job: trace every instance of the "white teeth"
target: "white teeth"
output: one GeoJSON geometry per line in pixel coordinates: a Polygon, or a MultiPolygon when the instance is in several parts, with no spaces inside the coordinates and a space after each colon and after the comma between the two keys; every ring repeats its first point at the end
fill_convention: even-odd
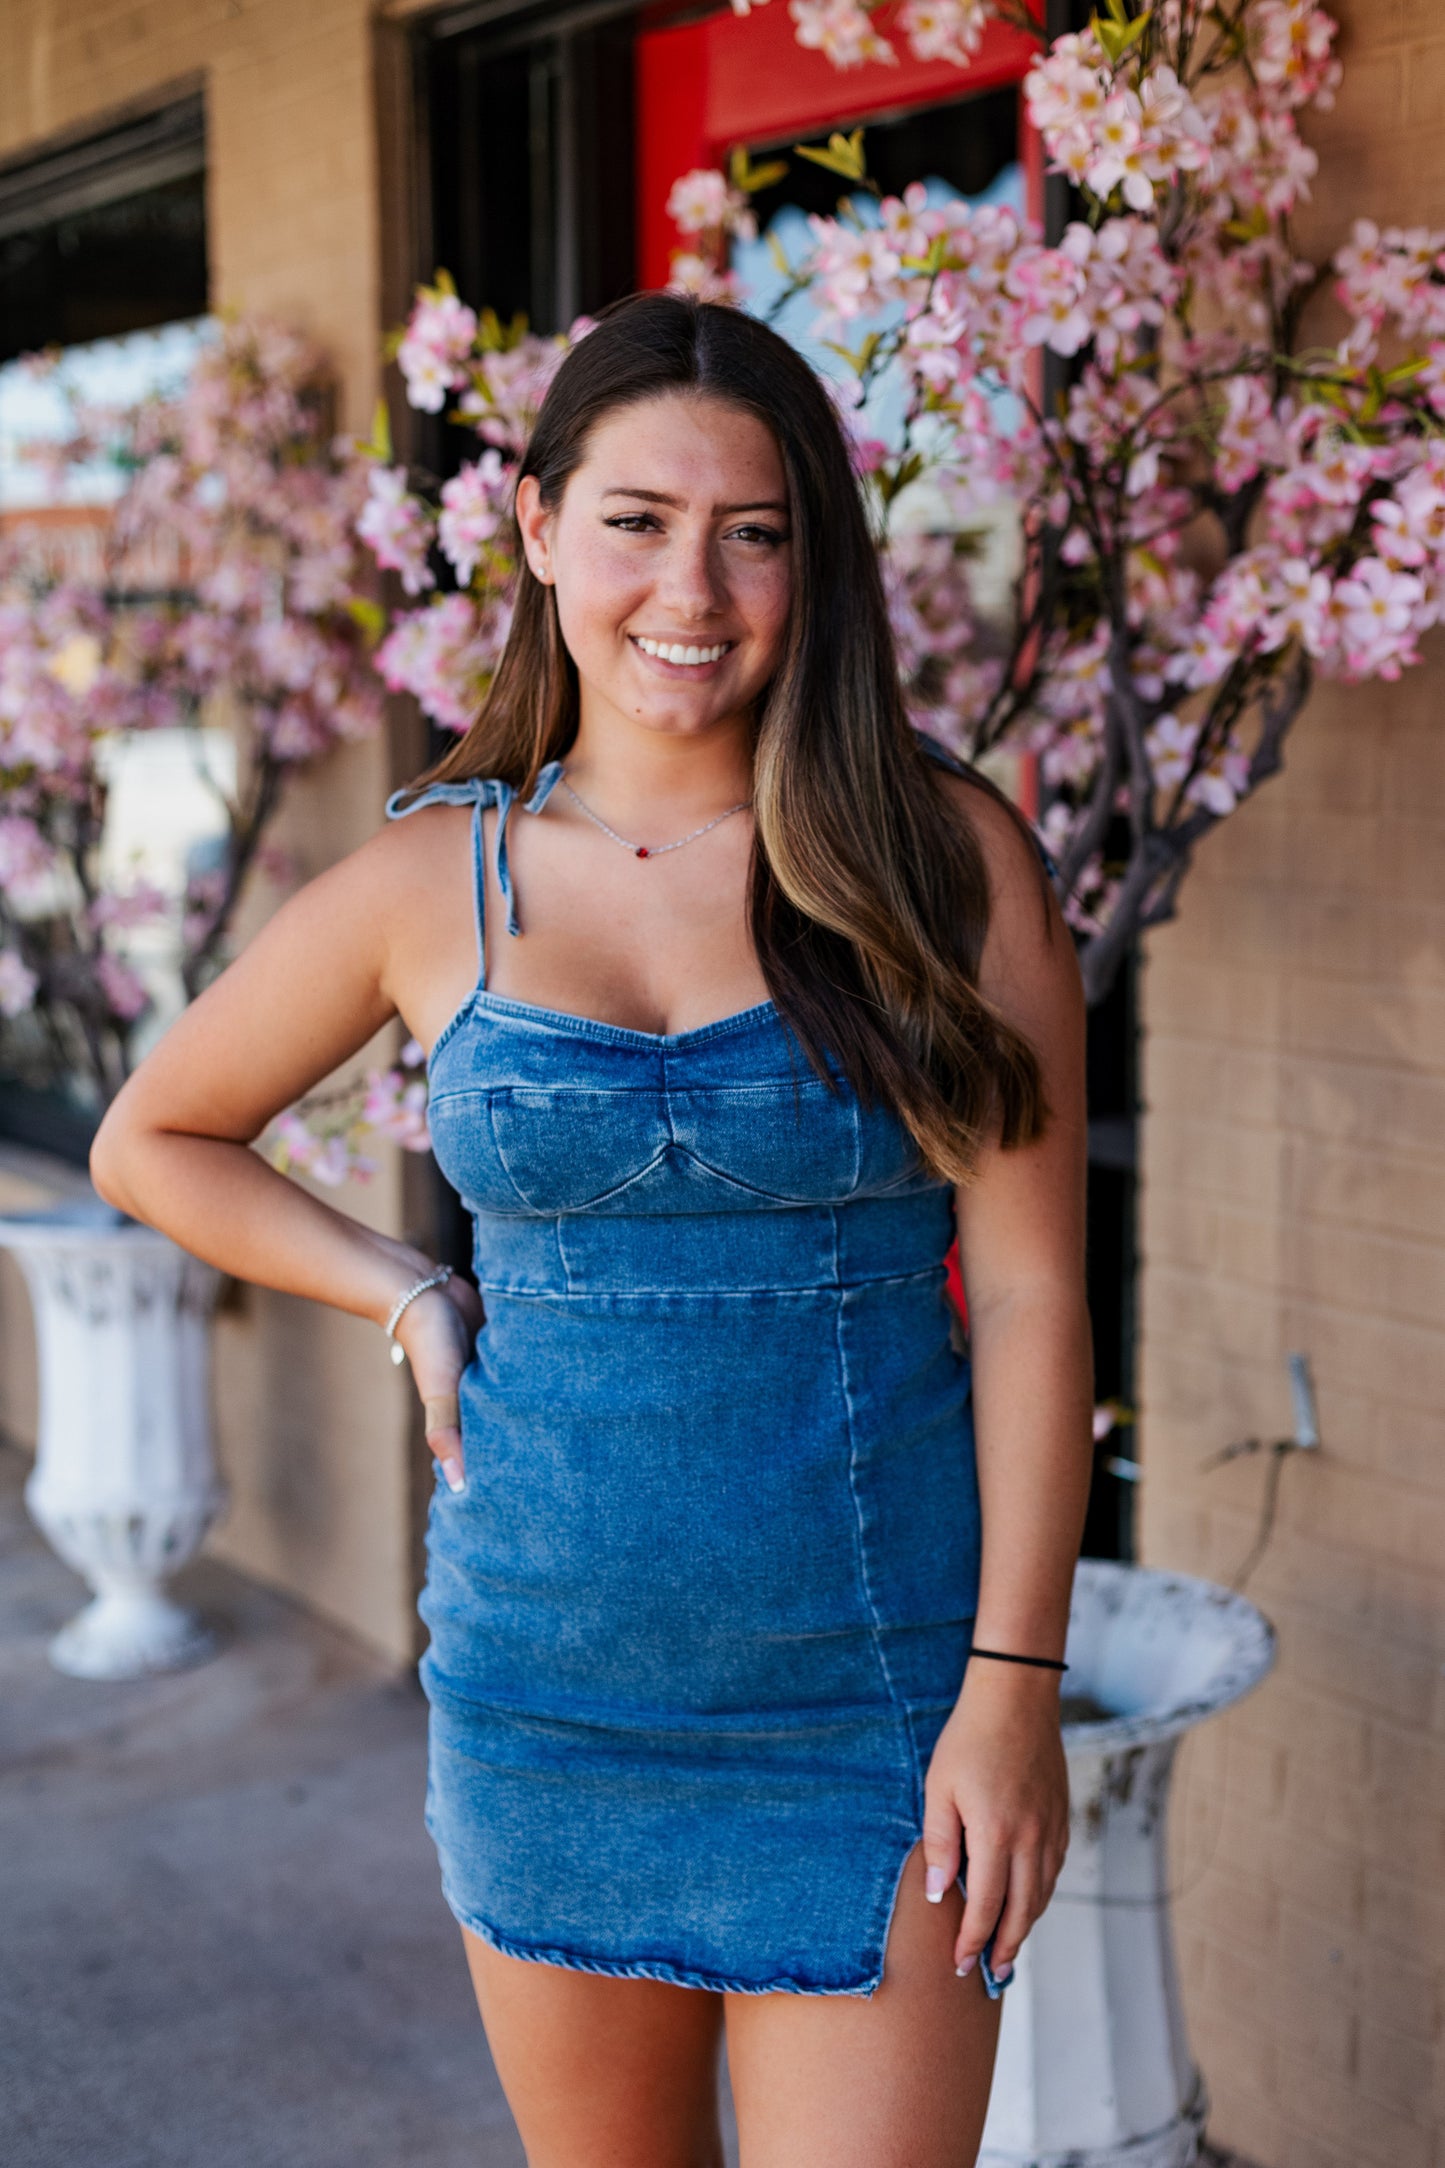
{"type": "Polygon", "coordinates": [[[637,645],[647,654],[680,666],[701,666],[720,660],[728,651],[730,643],[724,642],[705,648],[674,643],[662,643],[643,636],[635,636],[637,645]]]}

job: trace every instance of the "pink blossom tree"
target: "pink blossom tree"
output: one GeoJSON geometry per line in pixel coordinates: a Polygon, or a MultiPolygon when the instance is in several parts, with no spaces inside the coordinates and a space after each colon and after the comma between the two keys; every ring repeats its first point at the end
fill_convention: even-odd
{"type": "MultiPolygon", "coordinates": [[[[1289,223],[1316,170],[1298,120],[1333,97],[1335,25],[1315,0],[1112,0],[1085,30],[1042,45],[1024,90],[1051,169],[1070,181],[1079,213],[1053,243],[1004,206],[932,203],[920,184],[885,199],[870,185],[861,135],[800,150],[846,184],[837,216],[812,218],[808,250],[786,266],[786,294],[814,304],[818,329],[848,360],[841,396],[884,551],[907,694],[916,719],[974,759],[1008,746],[1036,754],[1046,802],[1041,818],[1092,1000],[1102,999],[1140,929],[1169,919],[1199,843],[1274,772],[1317,675],[1360,681],[1398,676],[1445,604],[1445,232],[1378,230],[1363,220],[1326,268],[1297,256],[1289,223]],[[1002,619],[975,608],[965,533],[1002,509],[1018,537],[1011,608],[1002,619]],[[941,533],[901,516],[922,485],[952,509],[941,533]],[[870,394],[887,379],[900,420],[885,441],[872,434],[870,394]],[[1301,320],[1333,287],[1330,344],[1304,339],[1301,320]]],[[[566,346],[472,314],[444,281],[421,293],[397,355],[412,403],[434,411],[449,399],[489,448],[432,504],[376,448],[365,532],[417,598],[445,577],[449,590],[398,614],[380,655],[385,672],[447,729],[465,729],[499,655],[513,570],[504,518],[511,468],[542,389],[566,346]]],[[[729,245],[753,234],[752,198],[777,172],[737,157],[728,171],[683,175],[669,200],[682,239],[673,282],[718,298],[733,293],[729,245]]],[[[989,15],[1029,16],[989,0],[908,0],[891,21],[915,55],[966,62],[989,15]]],[[[799,39],[846,67],[893,55],[864,0],[789,0],[799,39]]]]}
{"type": "Polygon", "coordinates": [[[150,990],[126,953],[126,935],[139,926],[168,928],[185,995],[191,998],[226,961],[235,908],[252,873],[279,870],[265,835],[289,776],[343,741],[368,736],[381,724],[382,694],[368,656],[377,606],[368,593],[373,576],[355,531],[364,491],[348,444],[332,442],[328,372],[311,343],[271,324],[234,322],[203,348],[180,395],[110,412],[76,407],[74,434],[46,454],[62,468],[117,462],[125,483],[104,528],[99,573],[89,579],[59,576],[33,547],[13,543],[0,566],[0,1061],[27,1082],[80,1081],[93,1106],[104,1106],[130,1071],[134,1033],[151,1006],[150,990]],[[181,896],[102,873],[110,749],[162,726],[197,727],[208,717],[229,724],[240,741],[239,783],[233,793],[214,781],[224,839],[214,870],[195,873],[181,896]]]}

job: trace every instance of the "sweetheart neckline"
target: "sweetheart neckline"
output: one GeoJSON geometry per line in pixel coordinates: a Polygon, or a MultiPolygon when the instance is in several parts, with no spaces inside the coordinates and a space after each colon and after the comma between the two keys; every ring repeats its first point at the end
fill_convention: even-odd
{"type": "Polygon", "coordinates": [[[596,1037],[612,1043],[637,1045],[652,1050],[678,1050],[691,1042],[701,1042],[779,1013],[772,997],[712,1021],[677,1033],[654,1033],[515,999],[478,985],[444,1026],[426,1059],[426,1071],[429,1078],[432,1065],[470,1012],[482,1003],[503,1016],[596,1037]]]}

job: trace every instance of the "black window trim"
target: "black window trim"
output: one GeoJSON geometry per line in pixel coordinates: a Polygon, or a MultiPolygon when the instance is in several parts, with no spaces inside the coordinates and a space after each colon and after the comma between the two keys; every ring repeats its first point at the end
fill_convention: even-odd
{"type": "Polygon", "coordinates": [[[169,97],[164,104],[110,125],[90,127],[84,135],[48,149],[34,149],[0,166],[0,239],[54,225],[65,218],[206,171],[205,94],[197,87],[169,97]]]}

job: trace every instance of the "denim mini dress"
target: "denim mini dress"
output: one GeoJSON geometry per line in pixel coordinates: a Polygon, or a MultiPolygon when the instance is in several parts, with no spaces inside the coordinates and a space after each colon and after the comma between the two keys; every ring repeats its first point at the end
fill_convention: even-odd
{"type": "MultiPolygon", "coordinates": [[[[431,1637],[419,1671],[430,1708],[426,1825],[438,1849],[445,1900],[463,1926],[503,1953],[560,1966],[731,1993],[873,1994],[903,1870],[922,1833],[924,1773],[969,1661],[982,1546],[969,1379],[945,1285],[953,1200],[891,1111],[863,1105],[839,1070],[825,1083],[771,1000],[695,1030],[654,1035],[500,997],[485,986],[483,808],[497,807],[490,850],[511,933],[519,931],[506,836],[519,804],[507,783],[477,779],[431,786],[390,818],[429,803],[470,804],[479,983],[434,1044],[427,1064],[433,1153],[474,1219],[474,1269],[487,1316],[459,1385],[465,1487],[433,1486],[420,1610],[431,1637]]],[[[561,769],[551,763],[521,812],[540,813],[561,769]]],[[[980,1974],[996,1998],[991,1937],[980,1974]]]]}

